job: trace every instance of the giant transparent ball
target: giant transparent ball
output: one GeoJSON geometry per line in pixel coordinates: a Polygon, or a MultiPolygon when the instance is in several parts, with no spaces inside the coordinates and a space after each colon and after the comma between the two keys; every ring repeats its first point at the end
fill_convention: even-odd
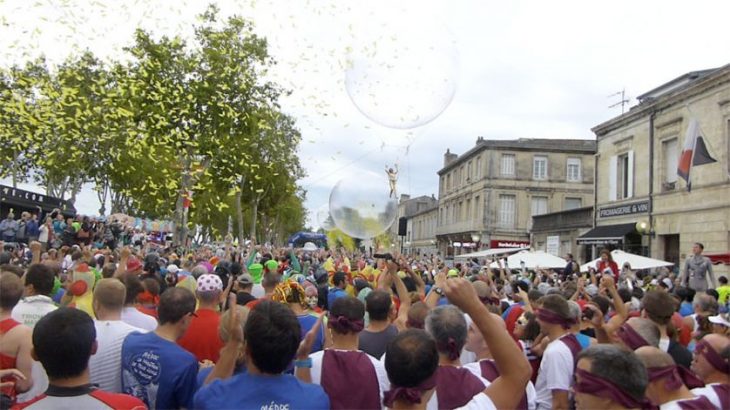
{"type": "Polygon", "coordinates": [[[320,227],[321,228],[326,231],[330,231],[335,228],[334,221],[330,215],[329,208],[329,204],[325,204],[319,208],[316,213],[317,221],[320,227]]]}
{"type": "Polygon", "coordinates": [[[348,50],[345,78],[346,90],[351,100],[360,112],[372,121],[389,128],[408,129],[423,125],[437,118],[450,104],[457,88],[459,64],[454,37],[444,24],[433,18],[421,17],[416,12],[377,14],[368,19],[367,24],[354,29],[353,44],[348,50]]]}
{"type": "Polygon", "coordinates": [[[384,172],[382,176],[372,172],[364,171],[353,176],[340,180],[333,189],[330,195],[329,210],[336,227],[351,237],[363,239],[373,238],[388,230],[396,219],[398,206],[395,194],[390,196],[388,179],[384,172]]]}

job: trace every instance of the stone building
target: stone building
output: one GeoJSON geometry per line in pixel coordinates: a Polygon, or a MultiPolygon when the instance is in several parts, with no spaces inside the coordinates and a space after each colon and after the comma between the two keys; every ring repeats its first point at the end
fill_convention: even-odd
{"type": "Polygon", "coordinates": [[[438,202],[434,201],[425,208],[411,215],[407,219],[407,233],[404,251],[409,254],[428,255],[438,254],[436,238],[436,233],[438,218],[438,202]]]}
{"type": "MultiPolygon", "coordinates": [[[[687,73],[638,97],[639,103],[624,114],[594,127],[593,131],[597,136],[595,230],[587,233],[580,240],[588,246],[611,246],[680,264],[689,253],[694,242],[703,242],[706,253],[717,259],[726,258],[730,244],[730,64],[719,68],[687,73]],[[709,152],[717,162],[691,167],[692,190],[688,190],[684,179],[678,178],[677,167],[690,120],[699,122],[700,131],[709,152]],[[643,222],[649,227],[640,233],[635,230],[637,222],[643,222]]],[[[717,267],[720,272],[727,273],[727,265],[717,267]]]]}
{"type": "Polygon", "coordinates": [[[444,166],[439,172],[439,207],[436,233],[440,252],[447,257],[486,248],[530,246],[530,231],[533,215],[542,214],[592,205],[593,196],[595,140],[539,139],[489,140],[479,137],[474,147],[460,156],[447,151],[444,156],[444,166]]]}
{"type": "Polygon", "coordinates": [[[533,216],[533,223],[531,231],[532,236],[531,241],[533,249],[545,251],[559,257],[563,257],[568,253],[572,254],[575,260],[581,263],[587,262],[593,259],[592,248],[578,245],[577,240],[580,236],[591,230],[593,226],[593,206],[578,208],[533,216]]]}

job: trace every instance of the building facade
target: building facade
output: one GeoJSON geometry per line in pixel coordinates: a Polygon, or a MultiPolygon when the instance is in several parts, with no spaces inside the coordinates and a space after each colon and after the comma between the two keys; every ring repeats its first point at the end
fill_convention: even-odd
{"type": "Polygon", "coordinates": [[[594,259],[592,252],[593,248],[577,245],[577,240],[580,236],[590,231],[593,227],[593,206],[578,208],[533,216],[533,223],[531,232],[532,236],[532,249],[545,251],[556,256],[563,257],[568,253],[572,254],[575,260],[582,264],[594,259]]]}
{"type": "Polygon", "coordinates": [[[398,210],[396,219],[389,231],[392,243],[397,246],[398,250],[404,251],[406,247],[406,243],[411,241],[412,234],[406,224],[411,216],[433,208],[437,205],[438,201],[434,195],[430,196],[419,196],[412,199],[410,195],[404,194],[400,194],[398,202],[398,210]]]}
{"type": "Polygon", "coordinates": [[[406,254],[427,255],[434,255],[438,253],[438,249],[436,239],[436,233],[438,217],[438,202],[434,202],[424,209],[411,215],[407,219],[407,235],[404,250],[406,254]]]}
{"type": "MultiPolygon", "coordinates": [[[[717,257],[728,252],[730,248],[730,64],[717,69],[699,71],[686,74],[638,97],[640,103],[624,114],[592,128],[597,137],[595,230],[578,240],[588,246],[610,246],[681,264],[691,250],[693,242],[703,242],[706,253],[717,257]],[[689,191],[685,180],[678,177],[677,170],[680,156],[685,143],[687,129],[691,120],[696,120],[709,153],[717,162],[692,167],[690,173],[692,185],[689,191]],[[636,232],[637,222],[643,222],[648,227],[642,232],[636,232]]],[[[728,273],[727,265],[716,268],[722,273],[728,273]]]]}
{"type": "Polygon", "coordinates": [[[440,252],[447,257],[486,248],[521,246],[530,246],[530,233],[532,216],[593,205],[593,195],[595,140],[522,139],[514,140],[489,140],[479,137],[474,147],[460,156],[447,151],[444,157],[444,166],[439,172],[439,205],[436,234],[440,252]]]}

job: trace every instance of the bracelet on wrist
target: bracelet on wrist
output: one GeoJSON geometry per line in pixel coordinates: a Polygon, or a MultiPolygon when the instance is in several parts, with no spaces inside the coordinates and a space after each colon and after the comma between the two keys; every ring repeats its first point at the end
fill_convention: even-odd
{"type": "Polygon", "coordinates": [[[294,360],[294,366],[298,368],[312,368],[312,360],[311,358],[308,358],[304,359],[294,360]]]}

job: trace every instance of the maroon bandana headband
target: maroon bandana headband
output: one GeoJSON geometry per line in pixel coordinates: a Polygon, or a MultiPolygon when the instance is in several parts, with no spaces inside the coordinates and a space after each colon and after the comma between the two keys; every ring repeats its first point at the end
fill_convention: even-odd
{"type": "Polygon", "coordinates": [[[385,392],[384,394],[383,403],[385,407],[392,407],[395,402],[399,399],[402,399],[411,404],[416,404],[421,403],[421,396],[423,392],[432,389],[436,386],[436,371],[432,376],[416,386],[412,387],[402,387],[391,384],[391,390],[385,392]]]}
{"type": "Polygon", "coordinates": [[[679,388],[683,385],[690,389],[696,388],[704,386],[704,382],[688,369],[674,365],[668,366],[647,368],[648,376],[650,382],[653,382],[664,379],[664,385],[667,390],[675,390],[679,388]]]}
{"type": "Polygon", "coordinates": [[[458,347],[455,340],[450,336],[446,342],[447,343],[437,343],[438,350],[441,352],[445,352],[451,361],[458,359],[461,355],[461,351],[458,347]]]}
{"type": "Polygon", "coordinates": [[[730,362],[722,358],[712,346],[705,341],[701,339],[696,345],[695,350],[695,354],[699,354],[703,355],[708,362],[717,370],[721,372],[726,374],[730,374],[730,362]]]}
{"type": "Polygon", "coordinates": [[[411,320],[409,317],[406,322],[406,327],[416,329],[424,329],[424,323],[423,321],[411,320]]]}
{"type": "Polygon", "coordinates": [[[548,323],[552,324],[561,325],[563,328],[568,329],[576,323],[574,319],[567,319],[552,311],[545,309],[537,309],[537,318],[542,321],[548,323]]]}
{"type": "Polygon", "coordinates": [[[580,376],[580,381],[576,380],[573,387],[574,391],[580,393],[587,394],[607,399],[619,404],[627,408],[644,408],[644,403],[640,400],[638,400],[626,393],[620,388],[613,383],[597,376],[583,369],[578,368],[575,370],[576,376],[580,376]]]}
{"type": "Polygon", "coordinates": [[[636,332],[628,323],[624,323],[619,329],[617,333],[618,336],[623,343],[628,346],[631,350],[635,350],[641,347],[650,345],[638,332],[636,332]]]}
{"type": "Polygon", "coordinates": [[[342,334],[350,332],[357,333],[363,330],[364,326],[364,320],[352,320],[344,316],[335,316],[330,313],[328,317],[328,326],[342,334]]]}

